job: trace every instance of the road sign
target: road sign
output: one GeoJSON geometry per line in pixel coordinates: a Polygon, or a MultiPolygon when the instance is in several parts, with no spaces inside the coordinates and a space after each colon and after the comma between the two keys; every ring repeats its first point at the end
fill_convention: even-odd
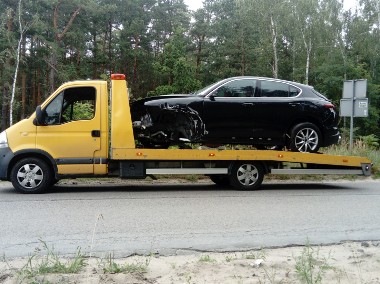
{"type": "Polygon", "coordinates": [[[343,97],[340,103],[340,116],[346,116],[350,117],[350,148],[353,144],[353,133],[354,117],[368,117],[368,99],[366,98],[367,86],[367,79],[360,79],[358,80],[353,80],[345,81],[343,87],[343,97]]]}
{"type": "Polygon", "coordinates": [[[341,99],[340,104],[340,116],[345,117],[352,117],[350,116],[357,117],[368,117],[368,106],[369,108],[368,98],[361,98],[359,99],[355,99],[353,103],[351,99],[341,99]]]}
{"type": "Polygon", "coordinates": [[[356,98],[366,98],[367,86],[367,80],[365,79],[361,79],[357,80],[352,80],[344,81],[343,92],[343,98],[351,98],[355,97],[356,98]]]}

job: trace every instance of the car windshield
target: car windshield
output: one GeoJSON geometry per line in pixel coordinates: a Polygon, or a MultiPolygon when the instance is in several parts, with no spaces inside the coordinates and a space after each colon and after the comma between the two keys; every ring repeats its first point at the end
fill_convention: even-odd
{"type": "Polygon", "coordinates": [[[208,91],[214,89],[216,85],[220,84],[220,82],[216,82],[201,89],[192,93],[191,94],[191,95],[198,96],[202,96],[206,95],[206,94],[210,92],[208,91]]]}

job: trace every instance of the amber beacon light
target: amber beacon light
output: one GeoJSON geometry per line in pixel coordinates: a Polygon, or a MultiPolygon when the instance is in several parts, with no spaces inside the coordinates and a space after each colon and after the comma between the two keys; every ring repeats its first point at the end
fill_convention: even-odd
{"type": "Polygon", "coordinates": [[[111,74],[111,80],[125,80],[126,78],[125,74],[111,74]]]}

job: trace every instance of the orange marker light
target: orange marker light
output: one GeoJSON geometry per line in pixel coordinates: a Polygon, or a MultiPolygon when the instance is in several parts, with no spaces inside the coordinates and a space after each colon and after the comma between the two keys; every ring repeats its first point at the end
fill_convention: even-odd
{"type": "Polygon", "coordinates": [[[211,157],[214,157],[216,155],[213,153],[209,153],[210,158],[211,157]]]}
{"type": "Polygon", "coordinates": [[[345,163],[348,163],[348,160],[347,159],[343,159],[344,164],[345,163]]]}
{"type": "Polygon", "coordinates": [[[283,154],[278,154],[278,158],[283,158],[284,157],[283,154]]]}
{"type": "Polygon", "coordinates": [[[143,156],[143,153],[141,152],[137,152],[136,155],[139,156],[143,156]]]}
{"type": "Polygon", "coordinates": [[[126,78],[125,74],[111,74],[111,80],[125,80],[126,78]]]}

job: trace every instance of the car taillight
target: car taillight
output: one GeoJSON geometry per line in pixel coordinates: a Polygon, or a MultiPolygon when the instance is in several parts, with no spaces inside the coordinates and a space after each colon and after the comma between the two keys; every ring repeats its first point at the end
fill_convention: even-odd
{"type": "Polygon", "coordinates": [[[329,103],[328,104],[324,104],[324,107],[330,109],[334,109],[335,107],[333,104],[329,103]]]}

